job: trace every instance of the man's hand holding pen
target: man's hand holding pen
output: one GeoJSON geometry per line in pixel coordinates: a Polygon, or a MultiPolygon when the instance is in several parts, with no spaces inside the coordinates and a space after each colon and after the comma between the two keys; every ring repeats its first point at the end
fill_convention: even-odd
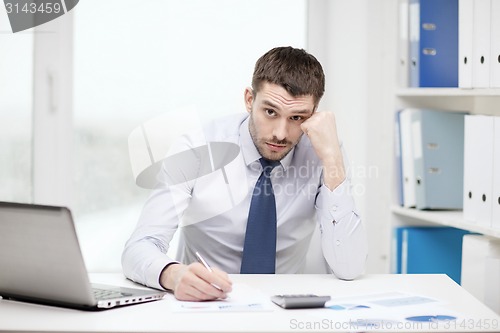
{"type": "Polygon", "coordinates": [[[187,301],[203,301],[227,298],[227,294],[232,290],[232,283],[227,274],[227,273],[216,268],[211,268],[207,263],[203,264],[204,260],[200,260],[201,256],[198,261],[189,265],[179,264],[171,264],[165,268],[160,277],[160,282],[165,288],[173,291],[174,295],[178,300],[187,301]]]}

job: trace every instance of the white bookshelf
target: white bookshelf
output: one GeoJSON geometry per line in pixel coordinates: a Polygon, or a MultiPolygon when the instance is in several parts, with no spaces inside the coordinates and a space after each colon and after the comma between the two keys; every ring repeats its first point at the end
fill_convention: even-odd
{"type": "MultiPolygon", "coordinates": [[[[397,81],[393,81],[395,84],[393,89],[394,103],[395,107],[393,113],[404,108],[426,108],[447,111],[463,111],[472,114],[478,114],[500,116],[500,88],[461,88],[457,87],[443,88],[425,88],[397,87],[397,81]]],[[[392,227],[403,226],[447,226],[462,229],[500,239],[500,231],[487,226],[478,225],[469,223],[464,220],[462,211],[454,210],[443,210],[439,211],[427,210],[420,210],[402,207],[395,203],[397,198],[396,191],[396,187],[394,187],[392,199],[394,203],[390,208],[392,224],[392,227]]],[[[399,45],[399,40],[397,35],[393,38],[395,45],[399,45]]],[[[393,79],[400,77],[399,72],[393,79]]],[[[397,53],[399,48],[392,49],[397,53]]],[[[401,68],[395,65],[399,71],[401,68]]],[[[398,13],[393,12],[397,17],[398,13]]],[[[394,115],[390,118],[394,120],[394,115]]],[[[398,64],[397,60],[394,64],[398,64]]]]}
{"type": "MultiPolygon", "coordinates": [[[[487,115],[500,116],[500,89],[472,89],[450,88],[401,88],[396,90],[395,94],[397,109],[408,108],[431,108],[448,111],[466,111],[472,114],[483,114],[487,115]]],[[[463,220],[463,215],[461,211],[421,211],[414,209],[404,208],[394,204],[391,208],[391,212],[393,216],[393,225],[429,225],[429,224],[450,226],[479,233],[500,239],[500,230],[495,230],[490,228],[468,223],[463,220]]]]}
{"type": "MultiPolygon", "coordinates": [[[[472,114],[480,114],[500,116],[500,89],[472,89],[450,88],[401,88],[396,90],[395,96],[396,104],[396,109],[409,108],[429,108],[452,111],[466,111],[472,114]]],[[[500,238],[500,230],[496,230],[485,226],[476,225],[465,222],[461,211],[422,211],[415,209],[404,208],[394,204],[391,208],[393,226],[416,225],[439,225],[455,227],[461,229],[479,233],[496,238],[500,238]]]]}
{"type": "Polygon", "coordinates": [[[466,230],[477,233],[496,238],[500,238],[500,230],[493,229],[488,227],[467,223],[463,218],[463,212],[460,210],[449,210],[435,211],[419,210],[412,208],[406,208],[396,205],[391,207],[391,212],[399,217],[399,221],[404,223],[404,225],[441,226],[455,227],[456,228],[466,230]]]}

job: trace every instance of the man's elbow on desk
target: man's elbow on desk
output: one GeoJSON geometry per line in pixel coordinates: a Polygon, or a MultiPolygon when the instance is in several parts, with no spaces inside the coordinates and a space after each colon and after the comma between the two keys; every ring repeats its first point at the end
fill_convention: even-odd
{"type": "Polygon", "coordinates": [[[330,268],[334,275],[338,278],[342,280],[353,280],[359,277],[364,274],[367,256],[367,244],[360,244],[361,248],[357,248],[356,251],[352,251],[350,256],[343,261],[329,262],[327,261],[330,268]]]}
{"type": "Polygon", "coordinates": [[[330,249],[334,254],[334,256],[324,256],[331,270],[336,277],[343,280],[354,280],[363,274],[365,270],[365,267],[368,254],[368,246],[365,233],[362,227],[357,233],[353,233],[349,239],[337,240],[334,245],[328,242],[326,248],[330,247],[330,249]]]}
{"type": "Polygon", "coordinates": [[[339,279],[341,280],[345,280],[349,281],[354,280],[361,276],[364,272],[364,262],[363,265],[353,264],[355,265],[347,264],[339,265],[334,269],[332,270],[334,275],[339,279]]]}

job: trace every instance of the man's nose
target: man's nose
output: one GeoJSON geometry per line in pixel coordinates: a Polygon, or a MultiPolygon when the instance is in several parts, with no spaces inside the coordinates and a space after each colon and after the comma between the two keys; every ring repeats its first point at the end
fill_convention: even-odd
{"type": "Polygon", "coordinates": [[[273,136],[277,138],[280,141],[284,140],[287,138],[288,130],[288,125],[286,120],[284,119],[279,121],[278,121],[276,126],[275,127],[273,132],[273,136]]]}

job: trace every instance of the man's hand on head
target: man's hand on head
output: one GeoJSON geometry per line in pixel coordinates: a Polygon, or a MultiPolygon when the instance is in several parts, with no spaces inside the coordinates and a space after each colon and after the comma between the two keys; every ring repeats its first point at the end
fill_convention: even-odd
{"type": "Polygon", "coordinates": [[[309,138],[316,153],[322,162],[324,173],[324,184],[332,191],[345,180],[345,173],[344,164],[337,133],[337,129],[335,117],[332,112],[316,112],[301,124],[301,129],[309,138]]]}

